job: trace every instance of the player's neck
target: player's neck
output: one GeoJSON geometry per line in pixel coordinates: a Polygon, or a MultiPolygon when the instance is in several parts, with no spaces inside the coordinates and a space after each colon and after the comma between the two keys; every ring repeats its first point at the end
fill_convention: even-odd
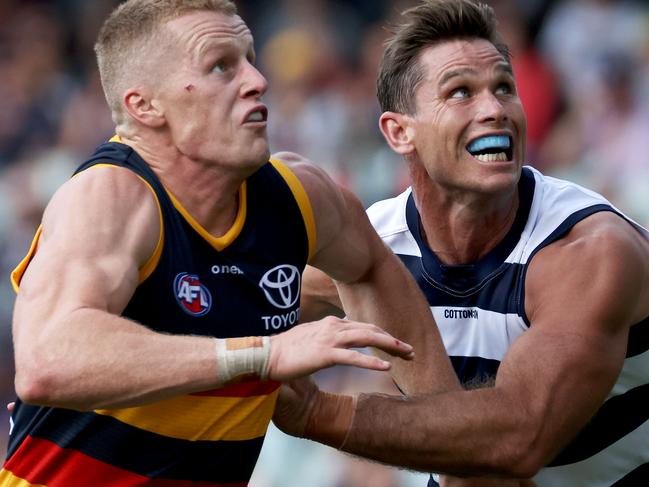
{"type": "Polygon", "coordinates": [[[173,196],[187,213],[194,219],[213,237],[220,237],[226,234],[231,228],[237,216],[239,205],[239,194],[244,179],[238,175],[230,174],[213,167],[197,168],[195,163],[183,165],[182,169],[170,169],[169,167],[153,168],[165,187],[173,196]]]}
{"type": "Polygon", "coordinates": [[[215,237],[223,236],[232,226],[238,213],[239,203],[239,193],[242,183],[250,175],[234,168],[204,163],[190,159],[182,154],[172,145],[146,143],[142,140],[124,140],[124,143],[132,147],[147,163],[158,177],[165,188],[191,217],[211,235],[215,237]]]}
{"type": "Polygon", "coordinates": [[[421,236],[440,261],[448,265],[454,265],[474,263],[484,256],[501,242],[510,230],[516,217],[518,206],[518,193],[515,189],[512,194],[495,198],[480,198],[460,200],[446,197],[439,192],[414,190],[414,196],[421,220],[421,236]]]}

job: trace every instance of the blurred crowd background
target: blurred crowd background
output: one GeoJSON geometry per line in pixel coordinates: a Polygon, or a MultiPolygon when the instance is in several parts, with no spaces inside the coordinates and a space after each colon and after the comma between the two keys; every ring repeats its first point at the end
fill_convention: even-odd
{"type": "MultiPolygon", "coordinates": [[[[613,203],[644,225],[649,224],[649,9],[646,1],[572,0],[497,0],[489,2],[498,12],[501,31],[511,49],[519,91],[528,115],[528,163],[550,174],[576,181],[607,196],[613,203]]],[[[13,365],[10,322],[13,298],[8,274],[26,252],[44,207],[53,192],[94,149],[113,134],[113,125],[102,94],[92,48],[99,26],[118,0],[0,0],[0,285],[0,404],[13,399],[13,365]]],[[[387,28],[413,0],[237,0],[240,11],[255,35],[259,66],[269,80],[270,136],[272,150],[291,150],[305,155],[328,170],[339,182],[355,190],[367,205],[400,192],[408,182],[402,162],[384,144],[377,127],[379,111],[375,96],[376,70],[388,32],[387,28]]],[[[314,486],[319,487],[391,487],[425,485],[424,477],[350,459],[315,444],[289,439],[273,430],[267,440],[252,487],[314,486]]],[[[378,374],[357,373],[344,369],[319,374],[326,387],[339,390],[388,390],[389,380],[378,374]]],[[[0,407],[0,460],[5,458],[8,425],[7,411],[0,407]]]]}

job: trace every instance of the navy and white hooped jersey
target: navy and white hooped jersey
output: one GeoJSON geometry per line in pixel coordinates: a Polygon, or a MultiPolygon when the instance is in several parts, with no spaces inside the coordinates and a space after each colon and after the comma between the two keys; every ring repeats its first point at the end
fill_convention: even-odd
{"type": "MultiPolygon", "coordinates": [[[[649,238],[649,232],[629,220],[600,195],[572,183],[545,176],[533,168],[524,167],[519,185],[520,205],[513,226],[502,242],[475,264],[450,266],[443,265],[421,239],[419,215],[410,189],[394,198],[376,203],[367,212],[381,238],[402,260],[414,276],[430,305],[455,370],[463,383],[482,383],[495,375],[508,347],[531,326],[525,312],[525,275],[529,262],[540,249],[565,236],[574,225],[588,216],[600,211],[612,211],[618,213],[649,238]]],[[[578,436],[549,466],[543,469],[534,479],[540,487],[597,487],[649,485],[649,317],[631,327],[624,365],[616,383],[599,411],[578,436]]],[[[430,486],[437,485],[431,477],[430,486]]]]}
{"type": "MultiPolygon", "coordinates": [[[[137,153],[125,144],[113,142],[105,144],[78,171],[92,171],[96,165],[125,167],[135,172],[154,194],[160,210],[161,231],[157,248],[148,263],[140,269],[140,283],[122,315],[161,333],[223,337],[271,335],[286,330],[298,322],[301,273],[315,247],[315,226],[308,198],[296,176],[279,161],[271,161],[246,180],[239,189],[239,210],[233,226],[221,239],[209,235],[176,200],[137,153]]],[[[235,384],[216,390],[184,395],[138,407],[98,410],[87,412],[32,406],[16,401],[7,459],[0,471],[1,486],[56,485],[184,486],[191,485],[245,487],[249,481],[275,407],[279,382],[258,380],[235,384]]],[[[16,288],[37,246],[39,230],[29,253],[12,276],[16,288]]]]}

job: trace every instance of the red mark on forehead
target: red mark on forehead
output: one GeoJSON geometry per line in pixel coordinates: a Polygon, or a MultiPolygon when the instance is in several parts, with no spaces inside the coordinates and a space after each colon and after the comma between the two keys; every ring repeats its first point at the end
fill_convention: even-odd
{"type": "Polygon", "coordinates": [[[189,85],[185,86],[185,90],[188,92],[190,92],[194,90],[194,85],[191,84],[187,84],[189,85]]]}

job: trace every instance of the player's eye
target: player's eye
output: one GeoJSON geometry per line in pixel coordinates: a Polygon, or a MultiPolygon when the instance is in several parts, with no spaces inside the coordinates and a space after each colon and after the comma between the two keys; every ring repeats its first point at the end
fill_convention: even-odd
{"type": "Polygon", "coordinates": [[[224,73],[226,70],[226,63],[222,61],[219,61],[212,67],[211,72],[216,73],[224,73]]]}
{"type": "Polygon", "coordinates": [[[450,98],[464,98],[468,97],[470,93],[469,92],[468,88],[464,87],[458,87],[460,88],[453,89],[450,93],[450,98]]]}
{"type": "Polygon", "coordinates": [[[507,82],[501,82],[497,87],[495,91],[496,94],[506,95],[513,94],[514,90],[514,89],[511,83],[507,82]]]}

